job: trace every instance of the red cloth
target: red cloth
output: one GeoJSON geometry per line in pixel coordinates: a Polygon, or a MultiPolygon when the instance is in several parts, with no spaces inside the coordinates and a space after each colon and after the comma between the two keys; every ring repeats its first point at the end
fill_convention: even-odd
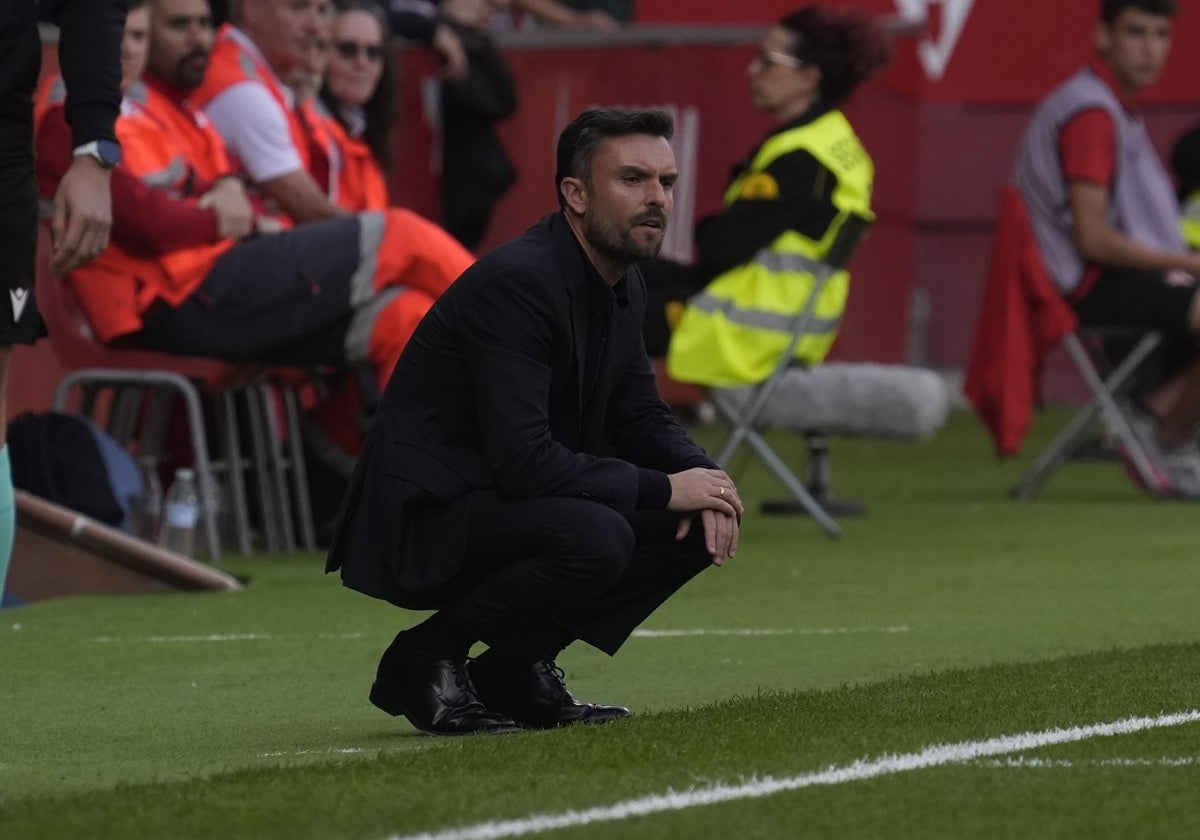
{"type": "Polygon", "coordinates": [[[1041,364],[1047,351],[1078,326],[1075,312],[1057,291],[1046,272],[1020,194],[1011,185],[1003,190],[1000,214],[981,307],[972,344],[964,391],[993,437],[998,458],[1018,453],[1031,425],[1041,364]]]}

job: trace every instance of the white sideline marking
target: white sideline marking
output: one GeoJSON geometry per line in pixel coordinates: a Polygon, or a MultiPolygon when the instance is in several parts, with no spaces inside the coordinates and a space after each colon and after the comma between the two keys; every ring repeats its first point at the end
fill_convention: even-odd
{"type": "MultiPolygon", "coordinates": [[[[273,638],[270,634],[254,633],[244,634],[223,634],[180,636],[149,636],[129,640],[157,643],[182,642],[217,642],[255,640],[265,640],[273,638]]],[[[119,642],[124,640],[119,637],[95,637],[94,642],[119,642]]]]}
{"type": "Polygon", "coordinates": [[[902,633],[910,631],[910,627],[905,624],[879,627],[825,627],[770,629],[694,629],[658,630],[638,629],[633,632],[633,637],[656,638],[702,636],[760,636],[783,635],[832,635],[866,633],[902,633]]]}
{"type": "MultiPolygon", "coordinates": [[[[260,640],[270,640],[276,638],[272,634],[262,633],[244,633],[242,634],[224,634],[169,636],[156,636],[140,637],[124,639],[120,637],[96,637],[92,641],[106,643],[128,641],[159,643],[182,642],[218,642],[260,640]]],[[[364,638],[364,634],[360,632],[336,634],[318,634],[318,638],[324,640],[352,640],[364,638]]]]}
{"type": "Polygon", "coordinates": [[[735,785],[722,784],[652,795],[607,806],[536,815],[521,819],[493,821],[439,831],[408,835],[392,835],[386,840],[493,840],[679,810],[724,802],[762,797],[814,786],[843,784],[888,775],[1094,738],[1134,733],[1145,730],[1200,722],[1200,709],[1152,717],[1129,718],[1107,723],[1002,736],[991,739],[930,746],[918,752],[870,759],[858,759],[850,764],[784,778],[766,777],[735,785]]]}
{"type": "Polygon", "coordinates": [[[324,749],[302,750],[291,752],[266,752],[258,754],[261,757],[272,757],[295,756],[314,754],[356,754],[364,752],[363,748],[350,747],[345,748],[330,748],[324,749]]]}
{"type": "Polygon", "coordinates": [[[1200,764],[1200,758],[1192,756],[1176,757],[1161,757],[1156,759],[1138,758],[1118,758],[1077,761],[1066,759],[1041,759],[1021,756],[1004,759],[992,759],[969,762],[970,765],[991,768],[1060,768],[1093,767],[1182,767],[1200,764]]]}

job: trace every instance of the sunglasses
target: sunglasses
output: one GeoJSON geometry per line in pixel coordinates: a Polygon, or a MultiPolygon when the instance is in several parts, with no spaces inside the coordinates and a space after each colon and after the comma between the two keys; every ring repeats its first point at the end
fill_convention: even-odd
{"type": "Polygon", "coordinates": [[[791,55],[777,51],[763,50],[760,49],[755,57],[755,61],[764,66],[772,63],[777,64],[795,69],[799,69],[805,65],[804,61],[791,55]]]}
{"type": "Polygon", "coordinates": [[[362,44],[351,41],[337,41],[334,46],[337,53],[342,59],[351,60],[362,54],[372,63],[382,61],[383,53],[383,47],[378,45],[362,44]]]}

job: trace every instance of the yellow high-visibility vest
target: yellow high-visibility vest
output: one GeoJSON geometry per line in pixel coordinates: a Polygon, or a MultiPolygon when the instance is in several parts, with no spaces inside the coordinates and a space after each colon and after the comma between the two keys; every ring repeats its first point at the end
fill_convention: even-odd
{"type": "Polygon", "coordinates": [[[1200,189],[1189,195],[1185,200],[1182,207],[1181,229],[1185,240],[1189,247],[1195,250],[1200,250],[1200,189]]]}
{"type": "MultiPolygon", "coordinates": [[[[852,217],[873,221],[870,203],[874,166],[843,113],[833,110],[811,122],[772,136],[759,149],[748,168],[728,187],[723,200],[727,207],[741,197],[754,195],[765,176],[760,175],[777,157],[804,149],[833,174],[837,182],[831,198],[838,212],[820,239],[811,239],[794,230],[785,231],[750,260],[721,274],[689,302],[673,332],[667,356],[668,372],[676,380],[711,386],[735,386],[756,383],[770,375],[792,338],[792,324],[811,296],[815,280],[843,225],[852,217]]],[[[841,269],[828,279],[815,304],[813,326],[796,347],[795,358],[807,364],[823,361],[837,334],[849,289],[849,274],[841,269]]]]}

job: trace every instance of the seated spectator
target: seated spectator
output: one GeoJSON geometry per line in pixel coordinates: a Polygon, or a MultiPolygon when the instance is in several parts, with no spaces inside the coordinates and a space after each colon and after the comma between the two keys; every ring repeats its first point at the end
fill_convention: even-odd
{"type": "MultiPolygon", "coordinates": [[[[244,170],[255,190],[274,203],[282,213],[298,224],[346,213],[330,196],[330,176],[326,171],[314,178],[312,144],[323,123],[308,101],[297,103],[296,94],[286,82],[310,73],[320,42],[326,35],[328,7],[326,0],[243,0],[233,6],[233,22],[220,28],[203,83],[194,91],[194,104],[203,108],[222,137],[235,163],[244,170]]],[[[335,156],[327,146],[321,151],[326,162],[335,156]]]]}
{"type": "MultiPolygon", "coordinates": [[[[882,31],[861,12],[808,6],[788,15],[767,32],[749,68],[751,94],[756,107],[773,115],[779,124],[734,172],[720,212],[699,221],[695,232],[699,261],[694,268],[659,262],[646,267],[648,289],[655,300],[646,329],[648,350],[661,356],[670,335],[668,369],[682,381],[716,385],[744,384],[764,380],[791,339],[790,323],[783,328],[766,324],[776,312],[795,314],[811,294],[815,279],[808,262],[826,258],[840,228],[852,219],[871,220],[872,161],[839,108],[857,86],[885,66],[891,53],[882,31]],[[671,335],[665,312],[679,308],[670,301],[690,300],[671,335]]],[[[796,358],[808,363],[821,362],[835,338],[849,288],[849,274],[840,270],[823,288],[814,310],[824,331],[799,343],[796,358]]]]}
{"type": "Polygon", "coordinates": [[[320,98],[330,121],[329,130],[339,157],[337,203],[353,212],[382,209],[389,205],[385,174],[392,160],[391,134],[395,111],[395,73],[388,44],[388,25],[382,10],[373,0],[345,0],[339,3],[332,22],[331,39],[320,98]]]}
{"type": "MultiPolygon", "coordinates": [[[[126,13],[120,55],[121,79],[122,92],[139,79],[145,65],[148,42],[149,11],[147,0],[125,0],[126,13]]],[[[64,105],[66,98],[66,88],[60,73],[46,73],[38,84],[34,100],[34,125],[36,131],[45,115],[52,107],[64,105]]]]}
{"type": "MultiPolygon", "coordinates": [[[[124,340],[165,352],[268,364],[370,366],[382,387],[411,332],[433,301],[472,260],[470,256],[437,226],[401,209],[344,216],[275,233],[279,226],[255,211],[233,170],[223,143],[202,112],[191,108],[192,95],[204,76],[214,37],[206,0],[151,0],[149,57],[143,85],[129,88],[116,129],[125,157],[113,174],[114,226],[110,246],[91,264],[67,276],[100,340],[124,340]]],[[[51,189],[70,162],[70,141],[60,109],[50,109],[38,140],[38,177],[43,193],[51,189]]]]}
{"type": "Polygon", "coordinates": [[[512,163],[496,132],[496,124],[512,115],[517,105],[516,82],[492,34],[493,22],[507,8],[508,0],[442,0],[441,14],[451,24],[463,45],[467,56],[467,73],[459,79],[442,79],[440,117],[442,138],[441,223],[465,246],[474,250],[483,238],[495,204],[511,187],[517,176],[512,163]]]}
{"type": "Polygon", "coordinates": [[[1196,344],[1200,329],[1200,298],[1196,297],[1200,255],[1189,250],[1183,241],[1176,193],[1133,105],[1134,96],[1156,80],[1168,57],[1176,0],[1103,0],[1095,33],[1096,59],[1057,87],[1039,104],[1021,141],[1011,180],[1022,198],[1048,274],[1085,324],[1153,328],[1165,332],[1167,347],[1156,375],[1143,383],[1125,408],[1134,432],[1162,473],[1158,491],[1200,499],[1200,453],[1193,438],[1200,415],[1200,357],[1196,344]]]}
{"type": "Polygon", "coordinates": [[[1176,177],[1182,214],[1182,230],[1186,243],[1194,250],[1200,250],[1200,123],[1180,137],[1172,147],[1171,164],[1176,177]]]}

